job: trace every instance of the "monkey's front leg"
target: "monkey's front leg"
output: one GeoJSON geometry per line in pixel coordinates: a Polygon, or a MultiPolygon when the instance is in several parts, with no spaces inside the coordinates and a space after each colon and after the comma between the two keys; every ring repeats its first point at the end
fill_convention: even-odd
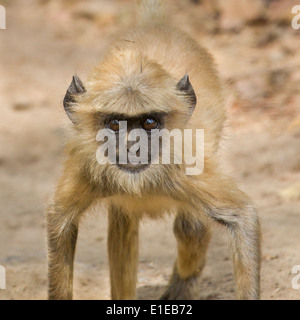
{"type": "Polygon", "coordinates": [[[260,298],[260,262],[261,258],[260,237],[260,227],[257,215],[255,210],[250,203],[239,210],[232,208],[214,208],[210,213],[212,218],[229,229],[231,237],[235,278],[236,282],[236,295],[238,299],[247,300],[256,300],[260,298]]]}
{"type": "Polygon", "coordinates": [[[233,255],[233,260],[236,285],[236,295],[238,299],[256,300],[260,298],[260,266],[261,258],[260,235],[261,237],[259,220],[256,211],[248,197],[241,191],[237,187],[234,182],[227,179],[219,177],[218,184],[213,186],[214,193],[208,193],[202,197],[202,202],[204,206],[204,210],[208,217],[219,223],[228,229],[230,233],[233,255]]]}
{"type": "Polygon", "coordinates": [[[48,255],[49,299],[54,300],[67,300],[72,299],[73,291],[73,266],[75,251],[78,229],[78,224],[80,215],[89,206],[93,199],[93,193],[89,186],[82,181],[72,178],[65,174],[62,178],[58,186],[53,204],[49,205],[47,213],[48,249],[48,255]]]}
{"type": "MultiPolygon", "coordinates": [[[[73,263],[78,230],[78,225],[77,221],[66,221],[60,220],[60,215],[65,215],[54,205],[49,206],[48,213],[48,271],[49,285],[48,292],[50,300],[71,300],[73,293],[73,263]]],[[[66,216],[65,219],[69,219],[66,216]]]]}
{"type": "Polygon", "coordinates": [[[138,219],[125,212],[119,207],[112,205],[109,211],[108,247],[109,262],[110,270],[111,292],[111,298],[114,300],[128,300],[136,298],[137,265],[138,259],[138,235],[139,223],[138,219]]]}
{"type": "Polygon", "coordinates": [[[261,257],[260,244],[260,227],[258,217],[256,212],[247,196],[237,188],[233,181],[218,174],[217,179],[209,179],[210,184],[195,184],[190,182],[185,186],[183,186],[174,193],[174,198],[178,200],[183,200],[193,207],[199,214],[203,213],[208,217],[224,226],[230,231],[233,253],[233,257],[236,285],[237,299],[259,299],[260,295],[260,261],[261,257]],[[189,194],[185,194],[182,190],[189,190],[189,194]]]}

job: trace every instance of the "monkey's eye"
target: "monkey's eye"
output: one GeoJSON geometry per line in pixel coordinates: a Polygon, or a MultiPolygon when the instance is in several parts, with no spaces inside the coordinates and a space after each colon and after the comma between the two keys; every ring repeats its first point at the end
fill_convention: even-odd
{"type": "Polygon", "coordinates": [[[142,126],[144,130],[151,131],[152,129],[156,129],[158,126],[158,122],[154,119],[150,118],[145,119],[142,123],[142,126]]]}
{"type": "Polygon", "coordinates": [[[119,120],[113,119],[115,120],[111,120],[108,124],[108,126],[111,130],[115,131],[119,131],[119,124],[120,126],[119,120]]]}

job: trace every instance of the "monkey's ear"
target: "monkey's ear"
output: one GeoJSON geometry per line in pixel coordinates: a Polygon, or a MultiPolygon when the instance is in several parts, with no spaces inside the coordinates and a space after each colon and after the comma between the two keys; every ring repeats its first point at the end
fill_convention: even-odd
{"type": "Polygon", "coordinates": [[[189,77],[187,73],[177,84],[177,90],[179,90],[183,95],[183,96],[187,98],[190,103],[191,107],[191,115],[194,110],[197,102],[197,99],[193,88],[189,80],[189,77]]]}
{"type": "Polygon", "coordinates": [[[72,109],[73,105],[76,101],[75,100],[75,96],[78,95],[82,94],[87,91],[86,90],[82,82],[78,76],[74,75],[71,83],[68,89],[64,98],[63,103],[65,111],[70,119],[73,123],[73,124],[77,124],[77,122],[74,116],[74,113],[72,109]]]}

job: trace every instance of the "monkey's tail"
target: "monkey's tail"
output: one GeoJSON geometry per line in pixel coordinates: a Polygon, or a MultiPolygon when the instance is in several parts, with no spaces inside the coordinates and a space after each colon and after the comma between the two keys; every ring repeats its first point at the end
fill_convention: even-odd
{"type": "Polygon", "coordinates": [[[154,24],[159,24],[163,22],[165,18],[164,12],[162,6],[162,1],[160,0],[138,0],[139,8],[138,17],[138,21],[139,25],[154,24]]]}

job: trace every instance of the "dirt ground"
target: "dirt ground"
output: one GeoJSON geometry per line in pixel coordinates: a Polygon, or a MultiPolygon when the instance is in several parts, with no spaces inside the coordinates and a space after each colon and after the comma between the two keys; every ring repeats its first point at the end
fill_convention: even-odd
{"type": "MultiPolygon", "coordinates": [[[[47,299],[46,238],[44,216],[45,207],[51,197],[62,167],[64,138],[68,121],[62,106],[62,99],[74,73],[85,79],[93,66],[99,61],[116,30],[125,28],[134,24],[134,0],[49,1],[45,0],[0,1],[6,8],[8,29],[0,31],[0,263],[7,270],[6,290],[0,290],[0,299],[47,299]]],[[[292,289],[292,267],[300,264],[300,63],[300,31],[291,28],[291,1],[248,1],[248,8],[238,8],[235,0],[227,0],[227,8],[219,1],[165,0],[168,10],[175,24],[184,29],[210,50],[215,58],[226,88],[229,117],[221,150],[225,170],[235,177],[242,189],[252,197],[259,210],[263,234],[262,299],[300,299],[300,290],[292,289]]],[[[109,299],[109,278],[106,248],[107,224],[105,210],[95,210],[89,213],[81,226],[75,265],[75,299],[109,299]]],[[[156,299],[162,293],[171,273],[176,254],[176,244],[172,231],[172,222],[169,218],[162,221],[146,221],[141,225],[138,283],[138,299],[156,299]]],[[[208,254],[207,264],[203,273],[200,294],[201,299],[235,299],[235,290],[232,265],[227,235],[217,227],[208,254]]]]}

